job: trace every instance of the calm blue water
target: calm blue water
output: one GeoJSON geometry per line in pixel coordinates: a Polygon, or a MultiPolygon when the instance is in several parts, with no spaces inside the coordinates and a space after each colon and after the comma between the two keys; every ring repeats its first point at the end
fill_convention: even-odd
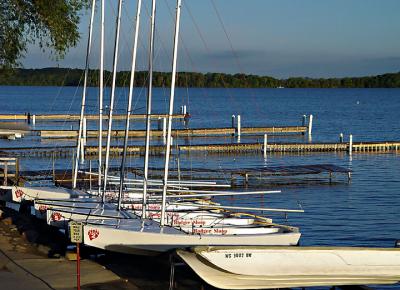
{"type": "MultiPolygon", "coordinates": [[[[352,181],[348,184],[345,176],[336,176],[334,185],[327,182],[327,176],[308,182],[279,186],[283,193],[266,196],[262,198],[222,200],[226,203],[272,207],[304,208],[305,214],[289,214],[287,219],[281,215],[272,215],[275,220],[300,227],[303,234],[302,245],[335,245],[392,247],[396,239],[400,239],[400,152],[366,154],[356,153],[351,157],[343,153],[337,154],[317,153],[296,155],[284,154],[269,154],[266,159],[260,154],[251,154],[240,156],[230,156],[199,154],[180,156],[182,167],[232,168],[330,163],[354,170],[352,181]]],[[[187,105],[192,117],[189,127],[229,127],[231,123],[231,114],[238,114],[242,115],[242,126],[301,125],[301,115],[314,114],[313,141],[337,141],[340,133],[344,132],[346,141],[349,134],[353,134],[355,141],[384,140],[400,140],[400,89],[188,89],[179,89],[176,95],[176,112],[181,105],[187,105]]],[[[41,87],[0,87],[0,113],[78,113],[80,104],[80,91],[73,88],[41,87]]],[[[41,141],[33,136],[15,141],[0,140],[0,147],[37,145],[52,146],[75,144],[71,141],[41,141]]],[[[167,110],[168,89],[155,89],[154,112],[163,113],[167,110]]],[[[40,159],[26,159],[22,161],[22,169],[51,168],[51,161],[40,159]]],[[[176,140],[181,143],[217,142],[230,143],[238,140],[230,138],[199,138],[191,140],[176,140]]],[[[135,101],[135,113],[145,113],[145,91],[137,91],[135,101]]],[[[117,112],[122,114],[127,93],[127,89],[118,89],[117,112]]],[[[97,110],[96,89],[90,89],[88,111],[94,114],[97,110]]],[[[271,141],[299,142],[306,141],[303,137],[269,137],[271,141]]],[[[68,128],[77,124],[59,122],[49,124],[37,123],[35,128],[50,128],[61,125],[68,128]]],[[[130,159],[130,166],[142,166],[142,159],[134,157],[130,159]]],[[[59,168],[66,168],[68,161],[59,160],[56,165],[59,168]]],[[[158,165],[163,161],[159,158],[152,158],[151,165],[158,165]]],[[[253,142],[255,137],[242,137],[241,142],[253,142]]],[[[132,122],[134,128],[143,128],[143,122],[132,122]]],[[[399,285],[377,289],[400,289],[399,285]]],[[[265,185],[264,188],[276,189],[276,186],[265,185]]],[[[175,122],[175,127],[182,127],[181,122],[175,122]]],[[[159,144],[162,140],[154,139],[152,143],[159,144]]],[[[140,144],[142,140],[133,140],[130,142],[140,144]]],[[[88,125],[95,129],[94,122],[88,125]]]]}

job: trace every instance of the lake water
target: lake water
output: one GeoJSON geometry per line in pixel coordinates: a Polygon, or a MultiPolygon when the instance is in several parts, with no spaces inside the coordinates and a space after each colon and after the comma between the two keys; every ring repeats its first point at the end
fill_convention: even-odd
{"type": "MultiPolygon", "coordinates": [[[[219,155],[197,154],[180,156],[182,167],[234,168],[331,163],[354,170],[350,184],[345,177],[336,176],[334,184],[327,183],[327,176],[279,186],[283,193],[266,196],[262,198],[228,199],[222,201],[231,204],[254,205],[270,207],[304,208],[304,214],[272,215],[277,221],[300,227],[302,234],[301,245],[333,245],[393,247],[396,239],[400,239],[400,151],[387,153],[354,153],[352,157],[344,153],[270,154],[265,160],[263,154],[229,155],[219,155]]],[[[314,124],[312,141],[337,141],[341,132],[347,137],[352,133],[355,141],[400,140],[400,89],[395,89],[178,89],[176,96],[176,112],[181,105],[187,105],[191,115],[189,127],[231,127],[231,114],[241,114],[242,126],[263,126],[300,125],[302,115],[314,114],[314,124]]],[[[78,113],[80,106],[80,91],[74,88],[42,87],[0,87],[0,114],[29,112],[33,114],[58,113],[78,113]]],[[[59,146],[75,143],[71,141],[41,141],[33,136],[14,141],[0,140],[0,147],[13,146],[59,146]]],[[[154,112],[165,113],[168,105],[168,89],[155,89],[154,112]]],[[[52,162],[48,160],[27,158],[22,161],[22,169],[50,169],[52,162]]],[[[238,142],[234,137],[221,138],[197,138],[190,140],[177,140],[178,143],[223,143],[238,142]]],[[[135,113],[145,113],[145,90],[138,89],[135,98],[135,113]]],[[[123,114],[128,90],[118,89],[117,112],[123,114]]],[[[88,111],[93,114],[97,112],[96,89],[91,88],[89,92],[88,111]]],[[[37,123],[35,128],[71,127],[71,123],[59,122],[55,123],[37,123]]],[[[271,137],[269,141],[307,142],[306,137],[271,137]]],[[[140,158],[134,157],[129,160],[131,166],[143,166],[140,158]]],[[[151,165],[160,165],[163,158],[151,158],[151,165]]],[[[57,161],[57,168],[65,168],[69,161],[57,161]]],[[[243,137],[240,142],[252,142],[258,137],[243,137]]],[[[143,128],[144,121],[131,123],[136,128],[143,128]]],[[[400,289],[400,286],[377,287],[377,289],[400,289]]],[[[275,190],[279,187],[266,184],[263,188],[275,190]]],[[[175,122],[174,126],[183,127],[182,122],[175,122]]],[[[154,139],[153,144],[160,144],[162,140],[154,139]]],[[[133,140],[130,142],[140,144],[142,140],[133,140]]],[[[94,121],[88,126],[95,129],[94,121]]]]}

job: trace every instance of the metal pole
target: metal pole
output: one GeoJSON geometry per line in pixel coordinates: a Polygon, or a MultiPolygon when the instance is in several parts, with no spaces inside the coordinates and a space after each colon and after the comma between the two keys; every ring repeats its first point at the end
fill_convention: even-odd
{"type": "MultiPolygon", "coordinates": [[[[83,147],[81,138],[83,127],[83,121],[86,103],[86,97],[87,87],[89,68],[89,57],[91,52],[92,34],[94,17],[95,9],[95,1],[97,0],[92,0],[91,15],[89,27],[89,31],[88,38],[86,54],[85,69],[84,80],[84,84],[82,96],[82,102],[81,106],[80,119],[78,135],[77,142],[77,152],[79,152],[82,145],[83,147]]],[[[79,163],[79,153],[78,153],[76,157],[75,164],[75,169],[73,179],[73,188],[76,188],[77,178],[79,163]]]]}
{"type": "Polygon", "coordinates": [[[104,76],[104,31],[105,5],[104,0],[101,0],[101,38],[100,43],[101,41],[100,50],[100,74],[99,79],[100,77],[99,84],[100,82],[99,89],[99,127],[98,154],[98,174],[99,172],[98,181],[98,195],[101,196],[102,174],[102,128],[103,110],[104,76]]]}
{"type": "Polygon", "coordinates": [[[156,6],[156,0],[152,0],[151,26],[150,37],[150,43],[149,48],[150,46],[149,57],[149,78],[148,89],[147,102],[146,125],[145,153],[144,160],[144,173],[143,177],[144,181],[143,186],[143,199],[142,214],[142,218],[146,218],[146,204],[147,190],[148,170],[149,156],[150,142],[151,120],[152,91],[153,73],[154,44],[155,28],[156,6]]]}
{"type": "Polygon", "coordinates": [[[118,59],[119,47],[120,25],[121,21],[122,5],[122,0],[118,0],[118,11],[116,23],[115,41],[114,50],[113,69],[112,84],[109,110],[108,123],[107,143],[106,148],[106,153],[104,173],[104,182],[102,198],[102,202],[105,203],[105,194],[107,186],[107,178],[109,166],[110,152],[110,148],[112,128],[112,120],[114,107],[115,93],[116,82],[117,70],[118,59]]]}
{"type": "Polygon", "coordinates": [[[80,245],[78,242],[76,246],[77,248],[77,290],[80,290],[81,289],[80,285],[81,287],[80,278],[80,245]]]}
{"type": "Polygon", "coordinates": [[[89,160],[89,174],[90,172],[89,177],[89,190],[91,194],[92,192],[92,160],[89,160]]]}
{"type": "Polygon", "coordinates": [[[142,0],[138,0],[137,6],[136,19],[136,27],[135,31],[133,48],[131,70],[131,74],[129,91],[127,107],[127,112],[125,128],[125,133],[123,154],[121,162],[120,178],[120,182],[118,200],[118,210],[122,209],[121,208],[122,195],[125,175],[125,168],[127,153],[128,142],[129,136],[130,119],[132,103],[133,95],[133,90],[135,78],[135,74],[136,62],[138,39],[140,24],[140,20],[142,0]]]}
{"type": "Polygon", "coordinates": [[[175,89],[176,75],[177,67],[178,45],[179,40],[180,24],[180,19],[182,0],[177,0],[176,17],[175,29],[174,46],[173,57],[172,70],[172,74],[171,87],[169,108],[168,121],[168,126],[167,141],[165,157],[165,167],[163,183],[162,207],[161,210],[161,221],[160,226],[163,227],[165,223],[165,218],[166,198],[168,183],[168,176],[170,153],[171,143],[172,121],[172,117],[174,105],[175,89]]]}

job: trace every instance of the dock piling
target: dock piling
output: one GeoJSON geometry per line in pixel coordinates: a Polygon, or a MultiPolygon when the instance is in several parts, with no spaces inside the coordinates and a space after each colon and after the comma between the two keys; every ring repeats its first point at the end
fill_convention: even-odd
{"type": "Polygon", "coordinates": [[[241,135],[241,116],[239,115],[237,115],[237,136],[240,137],[241,135]]]}
{"type": "Polygon", "coordinates": [[[352,155],[353,143],[353,136],[354,135],[350,134],[349,139],[349,155],[352,155]]]}
{"type": "Polygon", "coordinates": [[[308,130],[308,135],[311,136],[312,134],[313,121],[313,117],[312,113],[309,117],[308,130]]]}
{"type": "MultiPolygon", "coordinates": [[[[302,117],[302,127],[306,127],[306,123],[307,117],[308,116],[304,115],[302,117]]],[[[305,132],[303,132],[302,135],[305,135],[305,132]]]]}
{"type": "Polygon", "coordinates": [[[263,146],[264,158],[268,157],[267,156],[267,143],[268,137],[266,133],[264,136],[264,148],[263,146]]]}
{"type": "Polygon", "coordinates": [[[339,139],[339,143],[343,143],[344,138],[343,133],[340,133],[339,139]]]}

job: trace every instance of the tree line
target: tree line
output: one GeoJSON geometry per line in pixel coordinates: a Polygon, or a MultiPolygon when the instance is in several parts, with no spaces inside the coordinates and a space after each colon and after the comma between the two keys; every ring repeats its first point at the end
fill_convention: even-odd
{"type": "MultiPolygon", "coordinates": [[[[268,76],[262,76],[242,74],[207,73],[185,72],[178,72],[177,85],[181,87],[233,88],[276,88],[280,87],[291,88],[400,88],[400,73],[391,73],[375,76],[357,77],[335,78],[307,78],[299,77],[284,79],[279,79],[268,76]]],[[[0,85],[47,86],[79,86],[83,84],[84,71],[80,69],[56,68],[46,68],[42,69],[28,69],[0,70],[0,85]]],[[[171,83],[171,73],[163,72],[153,72],[153,85],[156,87],[169,87],[171,83]]],[[[122,87],[129,86],[130,76],[130,72],[126,71],[122,71],[117,73],[117,86],[122,87]]],[[[148,72],[137,72],[135,76],[135,87],[146,86],[148,79],[148,72]]],[[[99,80],[99,74],[98,70],[90,70],[88,79],[89,81],[89,86],[98,86],[99,80]]],[[[111,72],[105,71],[105,83],[109,86],[111,83],[111,72]]]]}

